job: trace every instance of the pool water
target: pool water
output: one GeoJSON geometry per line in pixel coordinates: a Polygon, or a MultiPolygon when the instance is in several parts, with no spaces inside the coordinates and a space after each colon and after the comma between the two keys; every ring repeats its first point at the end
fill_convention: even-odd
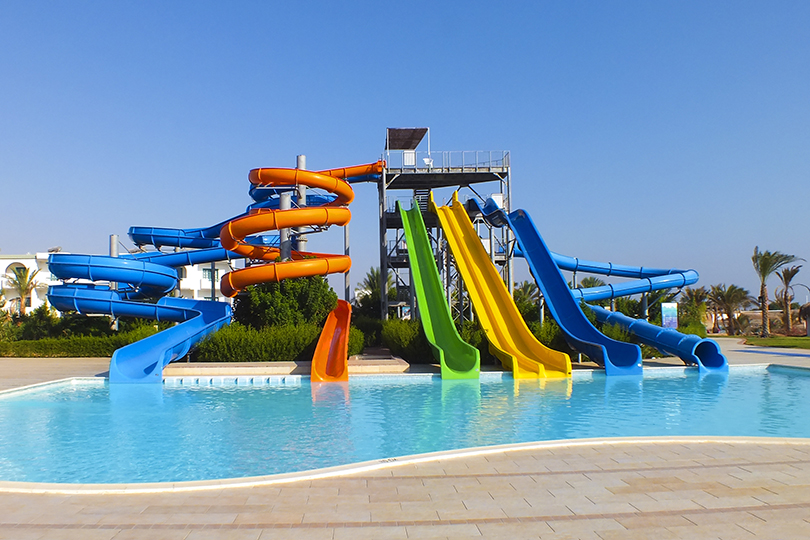
{"type": "Polygon", "coordinates": [[[427,452],[497,444],[590,437],[692,435],[810,437],[810,416],[803,413],[810,390],[810,377],[797,370],[733,367],[729,375],[698,375],[694,369],[646,370],[644,377],[606,377],[600,373],[575,373],[574,381],[515,381],[511,377],[483,374],[480,381],[445,381],[430,375],[353,377],[348,384],[311,384],[306,377],[276,377],[261,381],[171,380],[153,389],[145,385],[108,385],[104,380],[78,380],[0,395],[0,480],[71,483],[122,483],[203,480],[275,474],[427,452]]]}

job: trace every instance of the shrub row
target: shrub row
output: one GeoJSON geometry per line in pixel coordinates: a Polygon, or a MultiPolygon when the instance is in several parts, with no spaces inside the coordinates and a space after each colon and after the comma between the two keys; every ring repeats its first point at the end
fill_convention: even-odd
{"type": "Polygon", "coordinates": [[[394,319],[390,319],[382,323],[381,336],[382,342],[394,355],[399,356],[409,363],[416,364],[431,364],[435,362],[430,346],[425,335],[420,321],[394,319]]]}
{"type": "Polygon", "coordinates": [[[109,336],[79,336],[67,338],[45,338],[37,340],[13,341],[0,341],[0,356],[7,357],[110,357],[116,349],[145,338],[157,332],[153,327],[142,327],[133,331],[121,333],[109,336]]]}
{"type": "MultiPolygon", "coordinates": [[[[254,362],[311,361],[321,330],[319,326],[306,323],[298,325],[270,326],[258,330],[235,322],[210,335],[198,344],[191,357],[194,362],[254,362]]],[[[349,336],[349,355],[360,353],[363,347],[363,333],[355,328],[351,328],[349,336]]]]}

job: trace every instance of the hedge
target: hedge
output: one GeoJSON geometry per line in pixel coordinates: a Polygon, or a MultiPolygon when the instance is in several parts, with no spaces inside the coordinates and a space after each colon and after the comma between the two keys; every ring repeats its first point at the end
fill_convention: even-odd
{"type": "MultiPolygon", "coordinates": [[[[192,362],[268,362],[291,361],[311,361],[321,331],[321,327],[311,324],[276,326],[268,327],[258,330],[237,323],[233,323],[206,337],[192,353],[192,362]]],[[[355,328],[351,328],[349,338],[349,355],[360,353],[363,346],[363,333],[355,328]]]]}
{"type": "Polygon", "coordinates": [[[121,333],[109,336],[79,336],[68,338],[45,338],[37,340],[15,341],[0,341],[0,356],[5,357],[110,357],[117,349],[145,338],[157,332],[153,327],[142,327],[130,332],[121,333]]]}

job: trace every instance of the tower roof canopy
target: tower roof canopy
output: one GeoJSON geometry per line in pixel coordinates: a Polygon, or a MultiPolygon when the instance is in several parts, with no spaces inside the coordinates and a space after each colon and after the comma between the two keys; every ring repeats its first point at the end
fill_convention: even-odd
{"type": "Polygon", "coordinates": [[[386,150],[415,150],[424,137],[429,128],[387,128],[386,141],[386,150]]]}

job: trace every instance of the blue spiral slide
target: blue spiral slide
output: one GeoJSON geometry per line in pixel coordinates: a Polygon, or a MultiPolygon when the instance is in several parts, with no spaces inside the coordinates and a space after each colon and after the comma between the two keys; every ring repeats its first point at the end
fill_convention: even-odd
{"type": "MultiPolygon", "coordinates": [[[[163,255],[154,255],[145,260],[89,255],[52,254],[49,259],[50,272],[60,279],[78,279],[115,282],[127,285],[114,290],[109,287],[91,284],[66,284],[51,287],[48,294],[51,304],[61,311],[75,311],[86,314],[107,314],[115,317],[124,316],[145,318],[181,323],[154,335],[116,350],[110,364],[109,382],[162,383],[162,371],[167,364],[186,355],[193,344],[230,321],[232,313],[229,303],[164,297],[174,289],[179,279],[175,268],[166,264],[160,257],[173,257],[174,253],[163,255]],[[141,301],[159,296],[163,296],[154,304],[141,301]]],[[[184,254],[192,264],[220,260],[224,249],[216,248],[184,254]]]]}
{"type": "MultiPolygon", "coordinates": [[[[513,231],[549,309],[571,346],[605,368],[607,375],[637,375],[641,373],[641,353],[638,346],[613,340],[599,332],[590,322],[580,307],[580,302],[594,301],[690,285],[698,281],[698,274],[693,270],[664,269],[626,266],[582,260],[553,253],[549,250],[530,217],[523,209],[507,213],[490,198],[481,210],[488,222],[496,226],[508,226],[513,231]],[[627,282],[586,289],[569,289],[561,270],[585,272],[609,276],[635,278],[627,282]]],[[[640,341],[661,351],[681,358],[686,364],[697,365],[701,372],[728,370],[727,360],[713,340],[687,335],[595,306],[589,305],[599,322],[618,325],[630,332],[640,341]]]]}
{"type": "MultiPolygon", "coordinates": [[[[118,257],[56,253],[49,256],[49,269],[54,276],[68,283],[50,287],[48,297],[51,304],[60,311],[76,311],[80,313],[144,318],[179,323],[154,335],[116,350],[111,359],[109,377],[111,383],[162,383],[163,368],[168,364],[185,356],[192,346],[211,333],[230,322],[232,311],[230,304],[223,302],[167,297],[179,284],[177,267],[227,260],[242,257],[221,247],[219,237],[221,228],[232,220],[244,216],[252,209],[278,206],[278,195],[282,190],[250,191],[254,201],[243,214],[206,228],[184,229],[141,227],[131,227],[128,235],[137,246],[153,245],[158,251],[129,254],[118,257]],[[164,246],[186,250],[164,253],[158,250],[164,246]],[[91,283],[98,281],[116,283],[117,288],[91,283]]],[[[246,239],[250,244],[278,245],[278,234],[254,236],[246,239]]],[[[308,204],[319,202],[323,196],[314,194],[307,197],[308,204]]]]}

